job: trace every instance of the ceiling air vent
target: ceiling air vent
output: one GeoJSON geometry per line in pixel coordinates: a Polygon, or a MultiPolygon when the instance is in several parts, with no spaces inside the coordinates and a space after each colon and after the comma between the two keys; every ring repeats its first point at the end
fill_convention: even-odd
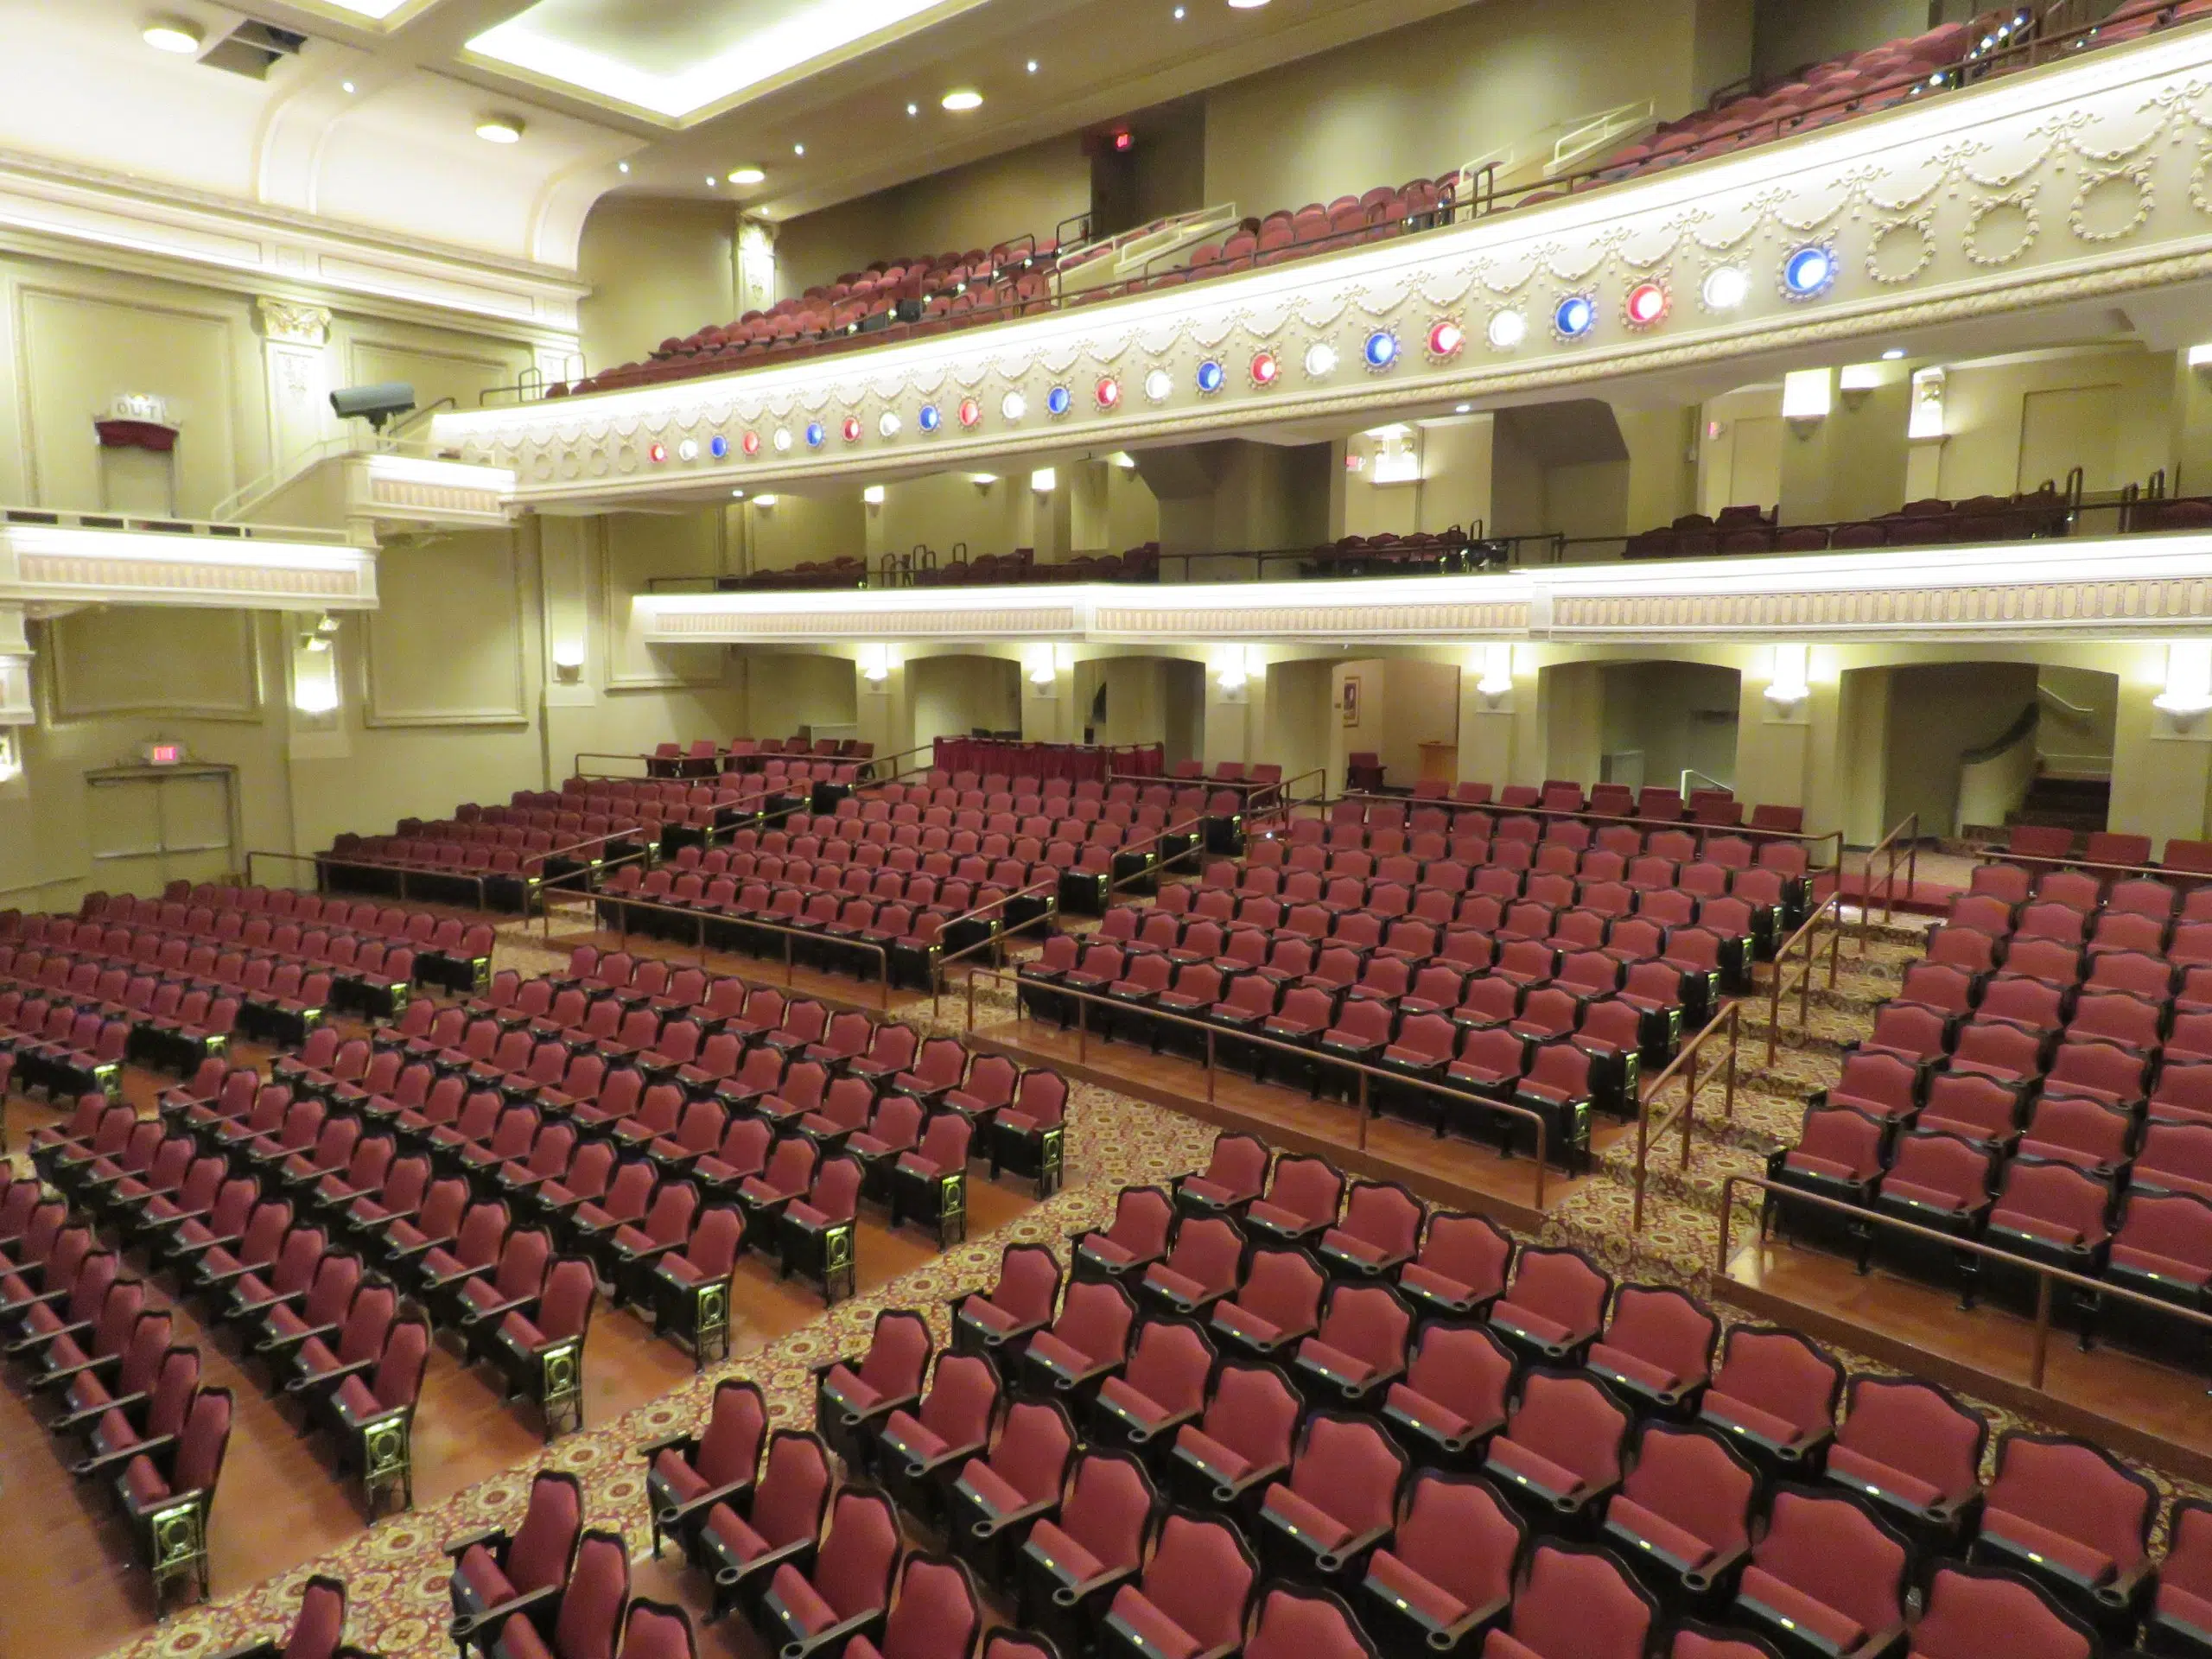
{"type": "Polygon", "coordinates": [[[265,79],[271,67],[300,53],[308,40],[305,34],[248,19],[201,54],[200,61],[207,66],[257,79],[265,79]]]}

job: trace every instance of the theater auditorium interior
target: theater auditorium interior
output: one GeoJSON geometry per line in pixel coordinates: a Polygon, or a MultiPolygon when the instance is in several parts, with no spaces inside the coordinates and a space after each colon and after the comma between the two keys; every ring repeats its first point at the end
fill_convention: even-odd
{"type": "Polygon", "coordinates": [[[2212,0],[0,0],[0,1655],[63,1659],[2212,1659],[2212,0]]]}

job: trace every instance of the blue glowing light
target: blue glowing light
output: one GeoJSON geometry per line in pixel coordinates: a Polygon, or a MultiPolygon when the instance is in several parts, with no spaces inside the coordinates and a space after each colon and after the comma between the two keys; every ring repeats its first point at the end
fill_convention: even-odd
{"type": "Polygon", "coordinates": [[[933,404],[925,404],[919,412],[917,423],[924,432],[932,433],[939,429],[942,420],[941,410],[933,404]]]}
{"type": "Polygon", "coordinates": [[[1209,395],[1218,391],[1224,383],[1225,372],[1219,361],[1209,359],[1201,363],[1196,372],[1196,383],[1201,393],[1209,395]]]}
{"type": "Polygon", "coordinates": [[[1808,296],[1818,294],[1827,287],[1836,275],[1834,257],[1822,246],[1807,246],[1795,251],[1786,259],[1783,269],[1784,283],[1793,296],[1808,296]]]}
{"type": "Polygon", "coordinates": [[[1066,386],[1055,385],[1047,394],[1046,405],[1049,413],[1055,417],[1067,413],[1071,405],[1071,395],[1066,386]]]}
{"type": "Polygon", "coordinates": [[[1556,309],[1554,318],[1555,328],[1561,336],[1570,339],[1579,338],[1589,332],[1595,321],[1595,310],[1590,300],[1583,296],[1572,296],[1561,301],[1556,309]]]}
{"type": "Polygon", "coordinates": [[[710,438],[709,446],[709,453],[714,459],[720,460],[726,458],[729,450],[729,442],[727,437],[718,434],[710,438]]]}
{"type": "Polygon", "coordinates": [[[1370,368],[1380,370],[1390,367],[1398,355],[1399,346],[1395,336],[1387,331],[1376,331],[1370,335],[1364,345],[1363,353],[1365,360],[1370,368]]]}
{"type": "Polygon", "coordinates": [[[809,448],[820,448],[826,440],[826,429],[821,423],[810,423],[804,430],[804,440],[809,448]]]}

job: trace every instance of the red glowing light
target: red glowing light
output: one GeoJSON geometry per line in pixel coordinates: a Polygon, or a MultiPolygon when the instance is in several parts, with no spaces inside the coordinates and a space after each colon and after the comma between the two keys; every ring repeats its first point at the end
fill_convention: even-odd
{"type": "Polygon", "coordinates": [[[1436,323],[1430,331],[1427,342],[1429,353],[1435,358],[1450,358],[1457,355],[1465,345],[1465,330],[1455,320],[1446,319],[1436,323]]]}
{"type": "Polygon", "coordinates": [[[1099,408],[1109,410],[1117,405],[1121,398],[1121,387],[1117,379],[1109,377],[1100,380],[1096,390],[1096,397],[1099,408]]]}
{"type": "Polygon", "coordinates": [[[1655,281],[1637,284],[1628,294],[1625,305],[1628,320],[1634,325],[1646,327],[1656,323],[1665,316],[1669,308],[1669,296],[1665,289],[1655,281]]]}
{"type": "Polygon", "coordinates": [[[657,442],[651,446],[648,453],[651,461],[656,464],[664,463],[667,458],[667,450],[664,444],[657,442]]]}
{"type": "Polygon", "coordinates": [[[962,400],[958,410],[958,417],[963,426],[971,428],[979,424],[983,414],[980,404],[973,398],[962,400]]]}
{"type": "Polygon", "coordinates": [[[1274,353],[1263,351],[1256,354],[1252,360],[1250,373],[1255,383],[1262,386],[1273,384],[1279,377],[1281,371],[1280,362],[1274,353]]]}
{"type": "Polygon", "coordinates": [[[1114,149],[1119,152],[1126,152],[1133,149],[1134,141],[1133,134],[1126,130],[1116,132],[1113,142],[1114,149]]]}
{"type": "Polygon", "coordinates": [[[842,429],[844,440],[849,442],[859,442],[862,435],[862,424],[857,417],[848,416],[843,423],[842,429]]]}
{"type": "Polygon", "coordinates": [[[760,438],[756,431],[748,430],[743,434],[741,442],[742,451],[747,457],[758,455],[760,447],[760,438]]]}

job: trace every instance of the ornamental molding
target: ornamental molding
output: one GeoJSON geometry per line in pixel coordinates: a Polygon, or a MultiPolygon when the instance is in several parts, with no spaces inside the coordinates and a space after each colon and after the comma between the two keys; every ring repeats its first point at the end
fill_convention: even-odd
{"type": "Polygon", "coordinates": [[[263,296],[256,299],[264,337],[271,342],[321,349],[327,344],[333,313],[327,308],[263,296]]]}
{"type": "Polygon", "coordinates": [[[519,503],[604,502],[829,476],[861,478],[1051,452],[1402,408],[1412,400],[1499,397],[1706,361],[2138,291],[2212,275],[2212,27],[2165,33],[1728,157],[1350,252],[1027,320],[734,375],[435,418],[435,442],[467,459],[514,469],[519,503]],[[1801,293],[1783,276],[1791,257],[1815,247],[1829,256],[1827,278],[1801,293]],[[1705,279],[1725,266],[1744,274],[1745,298],[1724,311],[1708,304],[1705,279]],[[1629,292],[1652,283],[1665,295],[1656,319],[1634,321],[1629,292]],[[1576,296],[1590,302],[1591,327],[1563,328],[1559,308],[1576,296]],[[1395,348],[1380,371],[1364,353],[1382,335],[1395,348]],[[1518,313],[1518,330],[1490,331],[1504,312],[1518,313]]]}
{"type": "Polygon", "coordinates": [[[0,524],[0,601],[37,606],[94,602],[306,611],[373,609],[378,602],[375,555],[367,550],[341,543],[276,539],[220,539],[186,529],[174,531],[0,524]]]}
{"type": "Polygon", "coordinates": [[[1621,643],[1803,640],[1877,643],[1903,640],[2101,639],[2212,633],[2212,533],[1843,554],[1548,567],[1486,575],[1131,587],[1111,585],[964,590],[958,599],[922,589],[860,590],[813,595],[747,593],[636,595],[632,622],[647,644],[765,644],[861,640],[924,644],[983,639],[1179,645],[1195,640],[1621,643]]]}

